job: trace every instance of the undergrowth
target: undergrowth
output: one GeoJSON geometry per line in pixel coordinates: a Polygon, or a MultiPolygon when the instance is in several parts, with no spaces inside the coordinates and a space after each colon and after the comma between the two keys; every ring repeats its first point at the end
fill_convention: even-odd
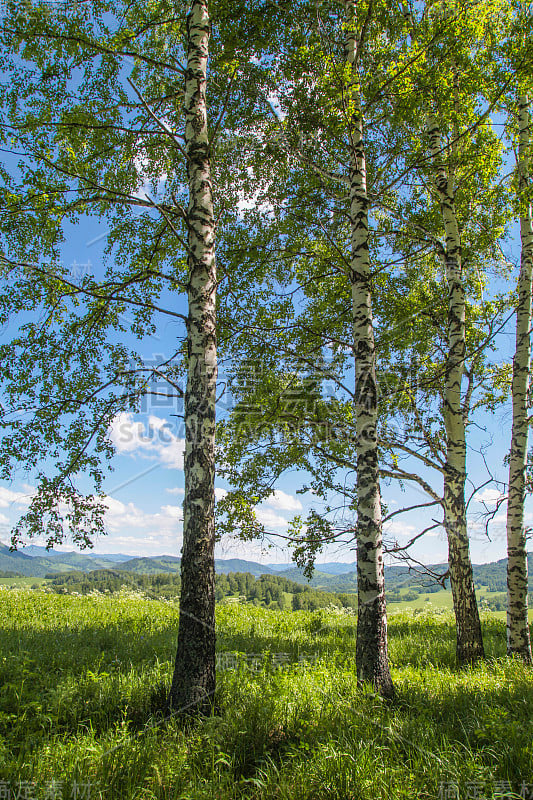
{"type": "Polygon", "coordinates": [[[355,671],[355,617],[338,611],[280,612],[249,606],[219,606],[217,650],[225,655],[225,668],[218,672],[217,714],[188,726],[162,712],[176,645],[177,606],[125,592],[112,596],[69,596],[19,590],[0,591],[1,680],[0,711],[0,797],[9,787],[15,799],[21,786],[40,800],[55,789],[57,799],[94,800],[184,800],[249,798],[255,800],[396,800],[405,799],[533,797],[533,675],[531,669],[505,656],[504,623],[484,612],[483,623],[487,660],[472,668],[459,669],[455,666],[453,617],[449,614],[390,614],[390,656],[397,695],[393,702],[384,702],[366,687],[357,687],[355,671]]]}

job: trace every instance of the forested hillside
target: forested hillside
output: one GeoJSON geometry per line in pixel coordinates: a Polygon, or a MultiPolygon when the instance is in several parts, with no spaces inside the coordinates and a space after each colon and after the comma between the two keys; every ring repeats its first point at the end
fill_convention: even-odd
{"type": "MultiPolygon", "coordinates": [[[[90,591],[87,587],[112,589],[121,586],[148,587],[152,577],[156,586],[165,582],[177,588],[171,595],[179,594],[179,582],[180,559],[173,557],[148,558],[120,557],[119,561],[113,562],[112,558],[80,554],[66,554],[56,553],[48,557],[37,555],[29,557],[22,553],[10,553],[7,547],[0,545],[0,577],[15,577],[19,576],[47,578],[48,584],[56,586],[77,586],[74,591],[90,591]],[[65,579],[54,579],[56,575],[62,575],[65,579]],[[83,569],[75,571],[78,563],[83,569]]],[[[286,592],[294,593],[294,588],[281,588],[287,585],[310,588],[325,593],[341,593],[354,594],[357,590],[356,574],[348,564],[336,566],[337,574],[322,572],[318,564],[311,578],[306,577],[302,569],[296,568],[280,569],[257,563],[235,559],[216,560],[217,580],[217,599],[227,595],[242,595],[253,601],[254,595],[248,596],[247,591],[231,591],[224,589],[224,595],[219,587],[227,587],[226,575],[242,572],[251,577],[272,576],[271,583],[286,592]]],[[[388,601],[395,602],[410,600],[422,593],[437,593],[444,587],[431,576],[446,573],[446,565],[428,565],[431,574],[425,574],[423,569],[398,565],[385,568],[388,601]]],[[[507,591],[507,560],[472,566],[476,587],[491,592],[503,594],[507,591]]],[[[533,592],[533,554],[528,554],[529,591],[533,592]]],[[[336,604],[335,598],[330,597],[331,604],[336,604]]],[[[322,597],[321,605],[327,604],[322,597]]]]}
{"type": "MultiPolygon", "coordinates": [[[[345,607],[354,609],[356,595],[341,595],[317,591],[306,585],[299,584],[282,577],[273,575],[262,576],[258,578],[249,573],[230,573],[217,575],[215,596],[218,603],[228,599],[280,610],[314,610],[327,607],[345,607]]],[[[47,575],[46,587],[57,593],[73,593],[86,594],[93,592],[113,593],[128,588],[139,590],[149,597],[179,600],[181,581],[178,573],[147,574],[113,570],[96,570],[89,573],[74,572],[58,576],[47,575]]],[[[44,587],[36,585],[35,589],[44,587]]]]}
{"type": "MultiPolygon", "coordinates": [[[[310,581],[302,576],[296,581],[289,579],[284,573],[256,576],[251,573],[228,573],[216,574],[215,602],[241,602],[281,610],[315,610],[319,608],[337,607],[356,608],[357,589],[354,575],[348,575],[339,580],[337,576],[327,576],[330,588],[326,591],[321,588],[324,576],[317,575],[310,581]]],[[[139,591],[149,597],[178,601],[181,588],[179,571],[159,573],[145,570],[95,569],[88,572],[77,571],[46,574],[40,583],[28,584],[35,589],[46,589],[59,593],[88,594],[92,592],[114,593],[126,588],[139,591]]],[[[387,601],[392,604],[402,604],[402,609],[412,603],[416,608],[419,600],[430,601],[434,607],[449,608],[449,590],[445,590],[439,582],[428,576],[414,574],[403,568],[391,568],[387,578],[387,601]]],[[[506,562],[476,567],[474,574],[482,608],[504,611],[506,603],[506,562]]],[[[10,579],[7,584],[15,589],[20,582],[15,579],[24,577],[20,573],[5,571],[0,578],[10,579]]]]}

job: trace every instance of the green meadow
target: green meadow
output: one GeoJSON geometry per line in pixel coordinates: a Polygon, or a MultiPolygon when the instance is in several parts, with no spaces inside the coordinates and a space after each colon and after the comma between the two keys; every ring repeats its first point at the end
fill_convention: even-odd
{"type": "Polygon", "coordinates": [[[344,610],[278,611],[241,604],[221,604],[217,609],[219,665],[217,703],[212,717],[190,722],[165,714],[163,701],[172,673],[178,618],[176,604],[124,591],[114,595],[59,595],[23,589],[0,590],[1,673],[0,730],[0,797],[40,798],[107,800],[276,798],[287,800],[395,800],[413,798],[516,798],[533,796],[533,671],[505,656],[505,632],[501,614],[482,613],[487,660],[473,668],[457,669],[454,657],[454,623],[449,610],[390,611],[390,653],[396,692],[395,700],[385,703],[367,687],[357,687],[355,672],[355,615],[344,610]]]}

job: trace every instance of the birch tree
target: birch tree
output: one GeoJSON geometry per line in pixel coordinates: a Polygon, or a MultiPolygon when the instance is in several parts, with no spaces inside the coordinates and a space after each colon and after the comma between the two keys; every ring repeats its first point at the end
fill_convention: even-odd
{"type": "MultiPolygon", "coordinates": [[[[350,225],[351,231],[350,275],[353,327],[353,346],[355,362],[355,408],[357,463],[357,567],[358,593],[357,666],[359,679],[370,680],[382,694],[389,695],[393,692],[388,663],[386,606],[385,597],[379,462],[377,434],[378,426],[378,393],[370,279],[368,200],[366,177],[366,160],[364,144],[364,126],[359,84],[359,49],[363,44],[364,34],[361,26],[358,31],[357,0],[346,0],[346,61],[348,68],[348,112],[350,225]]],[[[372,12],[371,4],[367,9],[367,20],[372,12]]]]}
{"type": "MultiPolygon", "coordinates": [[[[3,478],[12,479],[22,463],[38,486],[28,510],[14,530],[13,544],[20,544],[28,536],[42,534],[50,547],[69,536],[78,545],[91,547],[96,535],[105,531],[105,461],[114,455],[108,428],[120,413],[140,411],[143,400],[159,395],[173,402],[184,399],[185,437],[185,484],[182,582],[177,657],[169,701],[176,710],[204,710],[212,704],[215,683],[214,578],[214,443],[217,366],[214,180],[219,191],[218,231],[231,228],[237,217],[233,202],[246,169],[242,147],[225,128],[234,131],[241,110],[233,95],[244,73],[251,84],[250,55],[221,3],[217,24],[210,20],[207,0],[191,0],[190,4],[160,2],[144,8],[113,2],[81,4],[64,12],[43,4],[8,9],[0,35],[3,63],[12,80],[1,85],[2,143],[11,155],[2,168],[2,321],[12,324],[13,340],[2,345],[2,377],[5,391],[1,461],[3,478]],[[61,259],[62,241],[72,233],[68,226],[85,218],[105,221],[108,263],[105,274],[74,277],[61,259]],[[170,321],[174,326],[167,355],[147,362],[143,355],[152,335],[170,321]],[[210,34],[216,30],[215,56],[208,67],[210,34]],[[215,77],[208,110],[206,95],[209,70],[215,77]],[[224,157],[216,161],[212,154],[222,138],[224,157]]],[[[251,33],[262,4],[244,9],[238,24],[251,33]]],[[[260,43],[250,34],[248,45],[260,52],[260,43]]],[[[275,11],[264,19],[275,23],[275,11]]]]}
{"type": "MultiPolygon", "coordinates": [[[[461,178],[465,166],[486,179],[494,168],[477,158],[467,140],[489,114],[479,107],[487,81],[485,71],[490,74],[490,27],[502,26],[499,4],[479,3],[473,9],[446,2],[424,10],[418,23],[405,6],[404,13],[414,48],[420,47],[441,23],[441,17],[448,19],[447,34],[435,48],[428,49],[429,83],[418,82],[424,100],[423,109],[431,172],[424,172],[440,212],[443,236],[436,244],[446,282],[448,298],[447,319],[447,345],[444,376],[443,417],[446,441],[445,451],[443,508],[448,544],[448,558],[457,629],[457,656],[460,663],[474,661],[484,655],[479,615],[475,595],[467,529],[465,488],[467,475],[466,471],[468,408],[471,392],[463,387],[466,379],[466,292],[469,281],[465,267],[462,237],[468,217],[462,223],[457,208],[458,201],[469,202],[471,208],[475,201],[468,191],[468,179],[461,178]],[[432,67],[434,58],[439,58],[440,75],[432,67]],[[466,166],[468,156],[472,162],[466,166]]],[[[492,249],[502,229],[497,213],[494,224],[485,227],[484,234],[490,233],[485,246],[492,249]]]]}
{"type": "MultiPolygon", "coordinates": [[[[277,176],[265,195],[279,211],[275,223],[280,235],[267,243],[272,260],[282,262],[290,270],[275,288],[277,305],[270,301],[268,314],[262,313],[248,329],[261,350],[261,361],[268,371],[254,398],[263,403],[264,414],[254,415],[244,395],[231,424],[225,426],[227,444],[222,461],[233,464],[224,473],[240,486],[249,485],[249,493],[239,489],[222,504],[228,513],[227,528],[239,523],[246,536],[262,532],[253,520],[253,498],[267,491],[275,473],[287,467],[292,459],[315,474],[312,459],[330,474],[348,464],[348,481],[353,481],[350,466],[357,475],[357,501],[352,490],[346,522],[346,535],[356,539],[359,598],[357,657],[359,679],[372,682],[383,694],[393,693],[387,661],[382,538],[382,523],[377,435],[378,394],[372,306],[378,268],[369,220],[372,204],[368,187],[367,147],[371,153],[371,188],[375,196],[382,184],[401,171],[402,153],[392,131],[394,124],[383,88],[391,78],[388,70],[396,44],[394,36],[383,33],[394,25],[384,4],[345,2],[342,11],[321,3],[318,23],[309,24],[305,47],[298,41],[279,59],[277,97],[281,111],[272,125],[278,166],[267,164],[277,176]],[[323,436],[331,412],[318,387],[331,379],[347,400],[328,398],[332,405],[342,406],[355,424],[347,441],[336,444],[351,451],[349,460],[328,463],[323,451],[336,449],[323,436]],[[243,418],[259,429],[241,442],[229,440],[238,433],[243,418]],[[302,293],[305,312],[292,316],[290,299],[298,291],[302,293]],[[328,350],[343,376],[336,375],[325,354],[328,350]],[[318,404],[325,415],[321,423],[311,417],[318,404]],[[365,129],[365,113],[371,118],[371,135],[365,129]],[[289,411],[293,389],[300,396],[289,411]],[[281,438],[279,448],[274,441],[277,423],[281,438]],[[298,368],[310,378],[298,379],[298,368]],[[266,336],[273,350],[264,348],[266,336]],[[278,202],[283,193],[286,204],[278,202]]],[[[312,521],[321,524],[317,514],[312,521]]]]}
{"type": "Polygon", "coordinates": [[[466,340],[466,315],[465,292],[462,273],[461,241],[454,204],[456,189],[454,176],[447,171],[443,162],[444,147],[437,120],[431,116],[428,128],[431,154],[435,171],[435,188],[437,193],[445,231],[445,271],[448,290],[448,347],[445,372],[444,407],[444,421],[446,434],[446,459],[444,477],[444,522],[448,538],[448,559],[457,628],[457,655],[460,662],[476,660],[484,655],[480,621],[475,594],[467,528],[465,501],[466,463],[466,422],[462,400],[462,385],[465,372],[466,340]]]}
{"type": "Polygon", "coordinates": [[[210,705],[215,689],[215,604],[214,549],[215,410],[217,371],[215,228],[211,177],[206,95],[210,24],[207,0],[193,0],[187,19],[187,57],[184,92],[185,133],[184,137],[189,191],[188,222],[188,366],[185,400],[186,445],[185,456],[185,486],[179,629],[177,654],[171,690],[171,703],[178,708],[191,706],[202,708],[210,705]]]}
{"type": "Polygon", "coordinates": [[[520,218],[521,261],[517,287],[518,301],[516,315],[516,338],[512,380],[512,435],[509,465],[509,479],[507,509],[507,538],[508,550],[507,573],[508,595],[507,624],[507,648],[509,654],[516,654],[530,664],[532,660],[528,618],[528,575],[524,510],[529,421],[528,416],[529,381],[531,350],[531,302],[533,259],[533,223],[531,199],[530,157],[531,151],[531,101],[528,93],[518,95],[517,112],[518,132],[517,195],[520,218]]]}

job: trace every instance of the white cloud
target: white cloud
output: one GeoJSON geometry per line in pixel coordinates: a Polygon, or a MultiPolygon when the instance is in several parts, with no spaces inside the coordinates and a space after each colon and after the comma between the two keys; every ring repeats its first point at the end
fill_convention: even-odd
{"type": "Polygon", "coordinates": [[[217,542],[215,552],[216,558],[241,558],[262,563],[270,563],[274,561],[285,563],[291,561],[291,553],[287,550],[281,547],[277,538],[275,543],[269,541],[268,536],[266,540],[256,541],[243,541],[236,537],[227,535],[222,538],[220,542],[217,542]]]}
{"type": "MultiPolygon", "coordinates": [[[[133,165],[137,173],[138,181],[137,189],[133,192],[133,196],[145,200],[149,197],[156,199],[164,190],[168,176],[166,172],[162,172],[158,175],[154,187],[154,179],[147,174],[151,171],[151,161],[146,151],[139,147],[133,161],[133,165]]],[[[167,121],[162,117],[161,122],[169,132],[172,132],[167,121]]]]}
{"type": "Polygon", "coordinates": [[[156,430],[160,430],[164,428],[168,424],[167,421],[161,418],[154,415],[149,415],[148,424],[149,428],[156,430]]]}
{"type": "Polygon", "coordinates": [[[6,508],[14,504],[25,506],[29,505],[31,497],[36,491],[31,487],[27,487],[27,491],[23,492],[10,490],[6,487],[0,486],[0,507],[6,508]]]}
{"type": "Polygon", "coordinates": [[[185,440],[179,438],[172,433],[169,422],[154,415],[150,415],[147,428],[142,421],[136,421],[131,412],[120,412],[113,419],[109,429],[108,435],[113,445],[119,454],[139,454],[146,458],[158,460],[164,467],[182,470],[185,450],[185,440]]]}
{"type": "Polygon", "coordinates": [[[279,510],[292,511],[302,510],[303,507],[301,501],[296,497],[286,493],[281,490],[275,490],[269,497],[264,500],[264,504],[279,510]]]}
{"type": "Polygon", "coordinates": [[[269,509],[258,507],[255,510],[258,521],[268,529],[271,528],[287,528],[288,524],[288,521],[280,515],[269,509]]]}
{"type": "Polygon", "coordinates": [[[134,529],[156,531],[177,532],[176,522],[182,520],[182,510],[180,506],[168,505],[162,506],[161,510],[155,514],[146,512],[139,508],[132,502],[125,504],[115,498],[108,496],[104,500],[108,510],[105,516],[106,526],[110,532],[117,532],[134,529]]]}
{"type": "Polygon", "coordinates": [[[159,516],[163,519],[166,517],[172,520],[183,520],[183,509],[179,506],[166,505],[162,507],[160,515],[156,515],[156,517],[159,516]]]}
{"type": "Polygon", "coordinates": [[[184,495],[185,491],[183,488],[179,487],[174,487],[172,488],[167,488],[166,491],[167,493],[175,495],[184,495]]]}
{"type": "Polygon", "coordinates": [[[173,440],[167,444],[162,444],[156,443],[155,448],[157,456],[162,463],[166,468],[173,469],[183,470],[185,446],[185,440],[178,439],[177,437],[173,437],[173,440]]]}
{"type": "Polygon", "coordinates": [[[242,219],[247,211],[254,210],[266,217],[272,218],[274,214],[274,205],[263,200],[260,202],[261,190],[260,188],[251,194],[247,194],[243,191],[239,191],[239,198],[236,205],[239,217],[242,219]]]}
{"type": "MultiPolygon", "coordinates": [[[[423,526],[416,527],[413,525],[407,524],[398,520],[392,520],[394,521],[384,523],[384,532],[387,536],[410,539],[422,530],[423,526]]],[[[439,529],[435,528],[424,535],[426,536],[438,536],[439,529]]]]}
{"type": "Polygon", "coordinates": [[[99,540],[95,551],[95,555],[121,551],[129,555],[137,557],[151,557],[161,555],[170,555],[179,556],[181,544],[181,536],[175,532],[160,532],[153,535],[142,534],[134,535],[127,535],[113,534],[112,539],[104,537],[99,540]]]}
{"type": "MultiPolygon", "coordinates": [[[[302,508],[300,501],[295,497],[280,490],[275,490],[269,497],[265,499],[261,505],[255,506],[254,510],[258,520],[267,530],[272,528],[279,529],[281,528],[286,529],[288,525],[288,520],[272,509],[283,511],[295,511],[302,508]]],[[[218,501],[222,500],[228,494],[227,490],[220,487],[215,487],[215,496],[218,501]]]]}
{"type": "Polygon", "coordinates": [[[249,166],[247,169],[247,173],[252,183],[256,188],[250,193],[243,190],[239,191],[238,198],[236,206],[239,217],[242,219],[247,211],[253,210],[267,218],[273,219],[275,209],[273,205],[268,201],[264,199],[268,188],[268,184],[259,185],[256,177],[254,173],[253,167],[249,166]],[[261,201],[261,195],[264,195],[261,201]]]}
{"type": "Polygon", "coordinates": [[[283,122],[286,116],[286,114],[283,110],[279,101],[279,97],[272,91],[266,98],[267,102],[268,102],[273,113],[280,122],[283,122]]]}
{"type": "Polygon", "coordinates": [[[143,423],[139,421],[135,423],[132,412],[121,412],[113,418],[109,428],[108,437],[119,454],[133,452],[139,449],[150,445],[150,439],[145,436],[145,427],[143,423]]]}
{"type": "Polygon", "coordinates": [[[110,531],[119,531],[125,528],[145,528],[149,525],[150,515],[147,515],[132,502],[125,504],[118,500],[108,496],[105,500],[105,504],[108,509],[105,516],[106,526],[110,531]]]}
{"type": "Polygon", "coordinates": [[[496,489],[492,488],[487,488],[475,495],[475,500],[480,503],[484,503],[488,505],[496,504],[497,501],[502,497],[502,493],[496,489]]]}

